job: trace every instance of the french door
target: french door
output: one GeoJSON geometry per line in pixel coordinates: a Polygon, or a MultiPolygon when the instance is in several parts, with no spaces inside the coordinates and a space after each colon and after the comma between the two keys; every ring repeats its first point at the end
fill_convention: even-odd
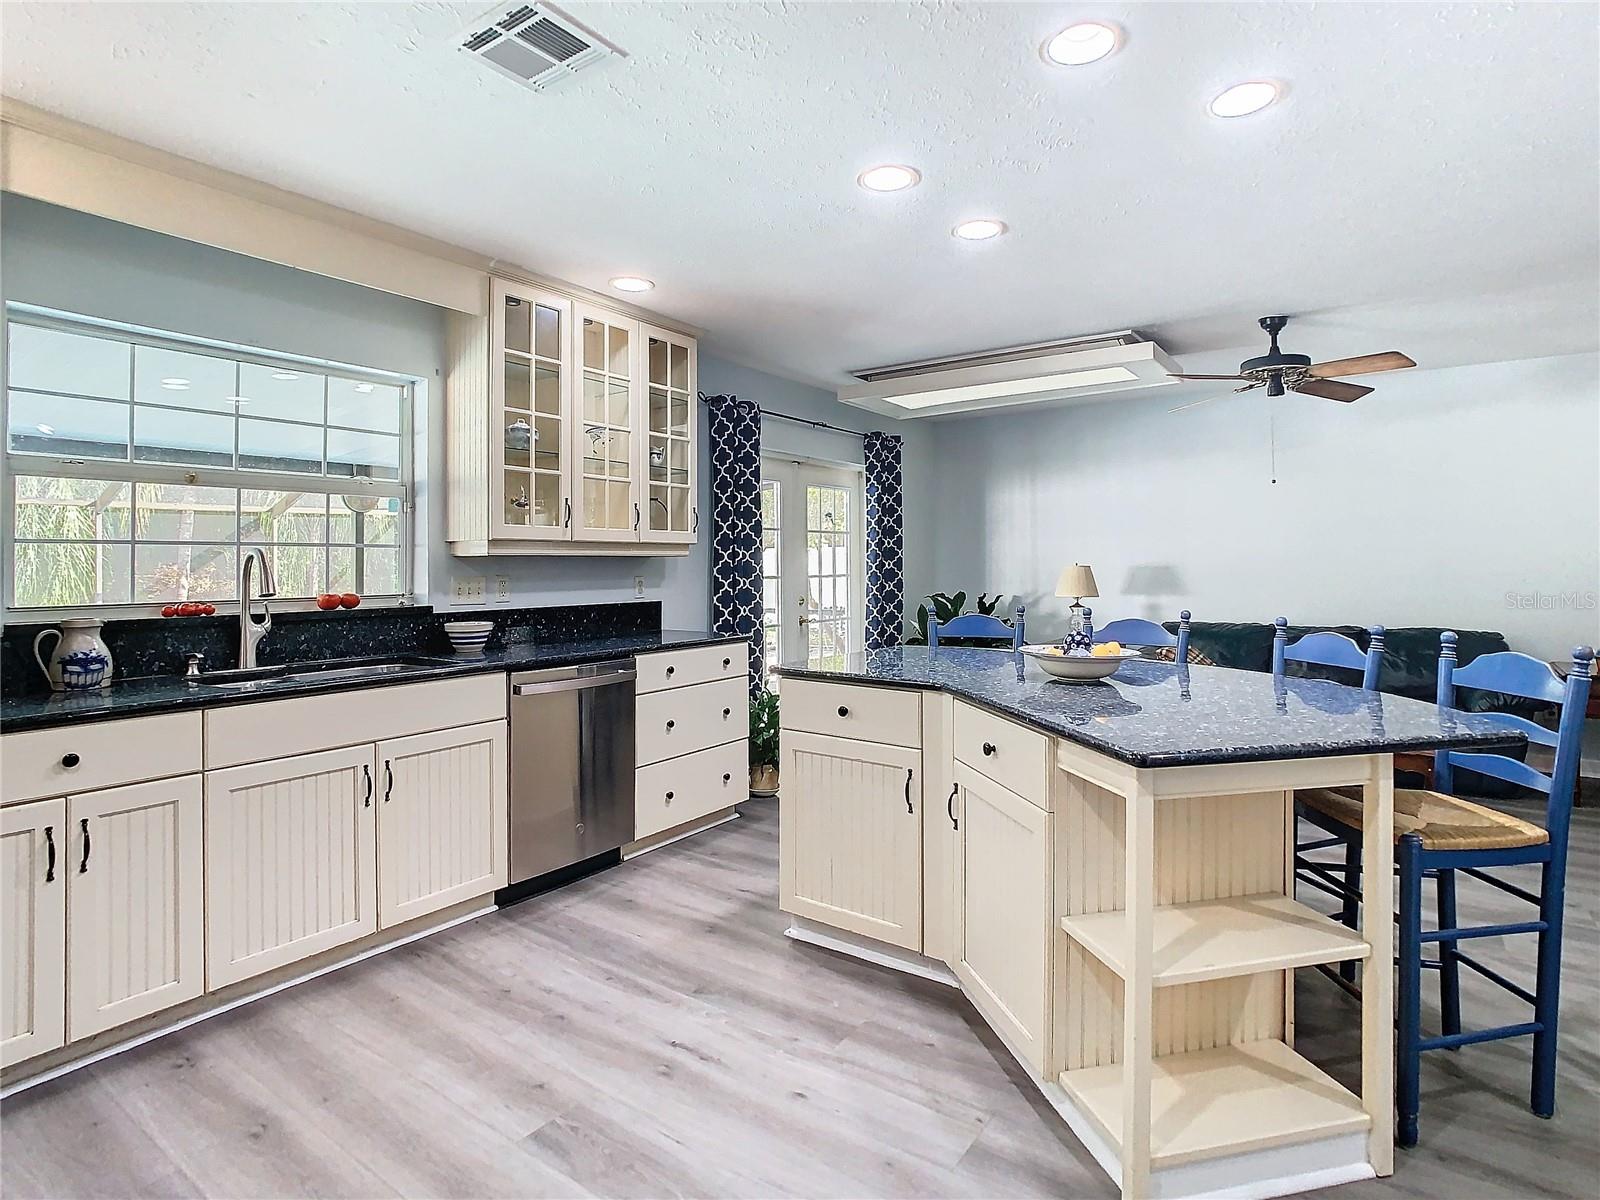
{"type": "Polygon", "coordinates": [[[842,666],[847,655],[862,649],[864,624],[864,512],[861,470],[774,457],[763,459],[762,480],[764,641],[767,670],[782,662],[803,661],[813,666],[842,666]]]}

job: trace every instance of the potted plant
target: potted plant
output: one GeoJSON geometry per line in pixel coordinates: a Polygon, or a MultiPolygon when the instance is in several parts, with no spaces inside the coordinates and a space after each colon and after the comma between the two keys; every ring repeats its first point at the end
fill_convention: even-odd
{"type": "Polygon", "coordinates": [[[764,689],[751,700],[749,737],[750,795],[760,797],[776,796],[779,784],[779,704],[777,692],[764,689]]]}
{"type": "MultiPolygon", "coordinates": [[[[914,629],[905,638],[905,645],[926,645],[928,640],[928,624],[930,616],[942,624],[949,622],[966,611],[967,593],[959,590],[954,596],[941,592],[936,592],[927,597],[928,602],[918,606],[914,629]]],[[[985,593],[979,596],[976,602],[976,612],[985,615],[995,615],[1004,595],[999,592],[991,598],[985,593]]]]}

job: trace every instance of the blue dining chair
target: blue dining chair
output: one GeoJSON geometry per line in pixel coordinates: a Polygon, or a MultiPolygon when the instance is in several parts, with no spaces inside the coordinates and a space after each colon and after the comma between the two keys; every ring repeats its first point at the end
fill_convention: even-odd
{"type": "Polygon", "coordinates": [[[1007,642],[1013,651],[1024,645],[1025,607],[1018,605],[1012,624],[991,614],[967,613],[942,623],[930,617],[928,624],[928,647],[936,650],[942,638],[985,639],[997,642],[1007,642]]]}
{"type": "MultiPolygon", "coordinates": [[[[1146,648],[1169,648],[1174,650],[1174,661],[1187,664],[1191,617],[1190,610],[1180,611],[1177,634],[1170,633],[1162,624],[1139,618],[1126,618],[1113,621],[1102,628],[1091,628],[1091,643],[1102,643],[1114,641],[1124,645],[1146,648]]],[[[1091,610],[1085,609],[1087,620],[1091,610]]]]}
{"type": "MultiPolygon", "coordinates": [[[[1288,639],[1287,617],[1276,617],[1272,655],[1272,673],[1281,695],[1288,662],[1361,671],[1361,688],[1366,691],[1377,691],[1384,648],[1385,632],[1382,626],[1369,627],[1369,646],[1364,652],[1354,640],[1337,632],[1319,631],[1306,634],[1291,643],[1288,639]]],[[[1359,914],[1360,840],[1350,840],[1336,830],[1324,830],[1325,835],[1295,845],[1295,869],[1297,879],[1326,891],[1335,890],[1342,901],[1340,921],[1355,929],[1359,914]],[[1343,869],[1309,858],[1309,854],[1335,847],[1343,848],[1344,859],[1343,869]],[[1328,876],[1335,871],[1342,877],[1335,882],[1328,876]]],[[[1357,970],[1354,959],[1338,964],[1338,976],[1353,988],[1357,970]]],[[[1297,814],[1320,828],[1320,824],[1297,804],[1297,814]]]]}
{"type": "MultiPolygon", "coordinates": [[[[1479,712],[1479,717],[1556,752],[1549,776],[1517,759],[1502,754],[1440,750],[1434,756],[1434,781],[1439,790],[1395,789],[1396,870],[1399,876],[1397,1026],[1397,1141],[1407,1147],[1418,1140],[1421,1053],[1531,1035],[1533,1039],[1530,1106],[1540,1118],[1554,1114],[1561,942],[1569,822],[1580,761],[1583,721],[1594,668],[1594,651],[1585,645],[1574,648],[1572,669],[1564,683],[1547,663],[1517,652],[1491,652],[1457,668],[1457,634],[1442,634],[1437,694],[1440,707],[1453,710],[1459,688],[1493,692],[1559,705],[1559,722],[1555,732],[1517,715],[1479,712]],[[1465,966],[1532,1006],[1533,1020],[1464,1032],[1461,1027],[1460,969],[1465,966]],[[1546,795],[1544,826],[1449,795],[1459,769],[1527,787],[1546,795]],[[1456,879],[1457,872],[1538,907],[1537,919],[1462,928],[1457,920],[1456,879]],[[1531,992],[1460,948],[1463,941],[1538,934],[1536,978],[1531,992]],[[1422,969],[1439,971],[1442,1034],[1424,1038],[1419,1030],[1422,969]],[[1487,868],[1534,864],[1542,868],[1538,891],[1529,891],[1487,873],[1487,868]],[[1422,930],[1422,880],[1436,881],[1437,929],[1422,930]],[[1423,960],[1423,946],[1438,946],[1438,958],[1423,960]]],[[[1362,806],[1358,792],[1315,790],[1296,793],[1310,820],[1360,847],[1362,806]]]]}

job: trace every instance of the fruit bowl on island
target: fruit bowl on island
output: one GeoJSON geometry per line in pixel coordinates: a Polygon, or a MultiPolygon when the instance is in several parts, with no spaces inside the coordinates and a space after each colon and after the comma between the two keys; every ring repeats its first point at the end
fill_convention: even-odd
{"type": "Polygon", "coordinates": [[[1089,651],[1069,651],[1058,645],[1024,645],[1020,651],[1035,661],[1049,674],[1057,679],[1074,682],[1089,682],[1102,680],[1111,676],[1126,662],[1141,657],[1137,651],[1126,650],[1114,641],[1096,645],[1089,651]]]}

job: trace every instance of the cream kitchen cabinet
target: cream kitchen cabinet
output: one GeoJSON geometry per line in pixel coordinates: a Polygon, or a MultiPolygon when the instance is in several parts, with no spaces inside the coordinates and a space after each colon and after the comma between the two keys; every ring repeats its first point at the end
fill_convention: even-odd
{"type": "Polygon", "coordinates": [[[194,998],[204,990],[200,776],[187,775],[4,808],[0,860],[4,910],[0,917],[4,986],[0,1065],[9,1065],[194,998]]]}
{"type": "Polygon", "coordinates": [[[954,969],[969,998],[1013,1049],[1041,1078],[1045,1072],[1052,900],[1050,813],[957,760],[954,766],[954,805],[959,838],[954,880],[957,894],[954,969]]]}
{"type": "Polygon", "coordinates": [[[685,553],[699,527],[695,495],[696,342],[691,337],[647,323],[639,317],[539,287],[494,278],[486,316],[451,315],[448,328],[447,537],[453,554],[472,556],[504,554],[653,555],[685,553]]]}
{"type": "Polygon", "coordinates": [[[379,872],[378,925],[384,929],[501,888],[507,884],[507,774],[508,742],[506,722],[498,721],[381,742],[377,748],[382,799],[376,804],[379,872]]]}
{"type": "Polygon", "coordinates": [[[205,779],[206,915],[207,977],[213,990],[358,939],[377,929],[376,761],[374,745],[363,745],[208,772],[205,779]]]}
{"type": "Polygon", "coordinates": [[[780,827],[780,907],[787,912],[920,953],[922,945],[922,861],[923,817],[922,755],[921,750],[785,729],[781,736],[782,821],[780,827]]]}
{"type": "Polygon", "coordinates": [[[54,798],[0,809],[0,1067],[60,1047],[65,1042],[66,966],[66,799],[54,798]]]}

